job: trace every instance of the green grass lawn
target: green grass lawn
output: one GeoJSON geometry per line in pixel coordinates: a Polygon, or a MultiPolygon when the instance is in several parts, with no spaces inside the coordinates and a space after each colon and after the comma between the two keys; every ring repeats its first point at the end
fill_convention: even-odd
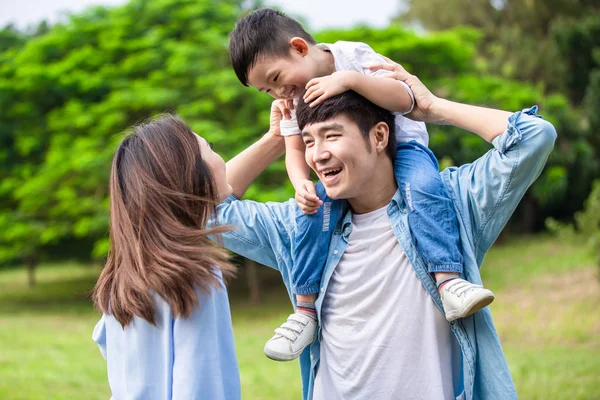
{"type": "MultiPolygon", "coordinates": [[[[483,270],[484,283],[498,295],[491,309],[521,399],[599,399],[600,375],[600,284],[592,260],[583,248],[567,244],[545,237],[534,237],[496,246],[487,256],[483,270]]],[[[105,363],[91,338],[91,331],[99,316],[91,307],[86,294],[93,285],[99,270],[75,265],[46,265],[38,271],[38,286],[33,289],[26,288],[26,277],[23,269],[0,270],[0,399],[107,399],[110,395],[107,384],[105,363]]],[[[297,362],[277,363],[263,357],[262,348],[272,331],[292,309],[281,285],[264,293],[263,303],[259,306],[247,304],[243,278],[230,286],[235,335],[244,399],[293,399],[301,397],[299,371],[297,362]]],[[[263,272],[263,279],[278,279],[269,269],[263,272]]]]}

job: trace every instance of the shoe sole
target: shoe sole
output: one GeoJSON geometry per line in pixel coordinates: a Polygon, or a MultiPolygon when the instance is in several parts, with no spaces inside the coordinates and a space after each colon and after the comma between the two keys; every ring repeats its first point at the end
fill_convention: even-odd
{"type": "Polygon", "coordinates": [[[276,361],[291,361],[297,359],[300,355],[304,349],[299,352],[291,354],[285,354],[277,352],[272,351],[265,348],[264,351],[265,356],[270,359],[276,361]]]}
{"type": "Polygon", "coordinates": [[[477,299],[475,299],[470,303],[469,303],[459,312],[450,313],[446,314],[446,318],[448,322],[451,322],[458,319],[466,317],[476,312],[492,303],[495,298],[494,294],[489,290],[486,294],[477,299]]]}

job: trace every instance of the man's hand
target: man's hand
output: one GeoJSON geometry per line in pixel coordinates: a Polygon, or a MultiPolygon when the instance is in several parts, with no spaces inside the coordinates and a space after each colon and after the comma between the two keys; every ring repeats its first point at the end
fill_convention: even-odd
{"type": "Polygon", "coordinates": [[[339,71],[332,74],[332,75],[311,79],[307,84],[305,88],[304,100],[310,107],[314,107],[320,104],[327,99],[342,93],[350,89],[349,84],[352,72],[350,71],[339,71]]]}
{"type": "Polygon", "coordinates": [[[297,185],[296,190],[295,199],[298,205],[303,212],[310,215],[315,214],[322,203],[316,194],[315,187],[311,180],[304,180],[297,185]]]}
{"type": "Polygon", "coordinates": [[[275,100],[272,102],[270,116],[270,127],[269,132],[274,135],[281,136],[280,123],[283,118],[287,119],[291,119],[291,111],[294,107],[293,100],[289,99],[283,100],[275,100]]]}
{"type": "Polygon", "coordinates": [[[374,71],[382,69],[393,72],[385,77],[403,81],[410,87],[413,92],[415,99],[415,106],[412,112],[406,115],[408,117],[414,120],[432,123],[441,123],[440,119],[436,117],[432,111],[434,105],[438,103],[440,99],[432,94],[426,86],[416,76],[409,73],[399,64],[384,56],[382,56],[388,63],[369,66],[370,70],[374,71]]]}

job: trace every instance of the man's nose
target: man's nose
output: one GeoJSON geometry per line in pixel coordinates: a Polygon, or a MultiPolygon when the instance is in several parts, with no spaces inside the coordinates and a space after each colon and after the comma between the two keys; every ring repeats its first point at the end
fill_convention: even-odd
{"type": "Polygon", "coordinates": [[[326,149],[324,145],[316,143],[313,147],[313,152],[312,156],[314,164],[327,160],[331,156],[330,152],[326,149]]]}

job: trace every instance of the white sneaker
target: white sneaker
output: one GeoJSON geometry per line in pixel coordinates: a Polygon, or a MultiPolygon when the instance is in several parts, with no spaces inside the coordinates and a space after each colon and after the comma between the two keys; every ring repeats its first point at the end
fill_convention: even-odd
{"type": "Polygon", "coordinates": [[[297,358],[307,346],[313,342],[317,325],[317,320],[302,313],[296,312],[288,317],[287,321],[282,324],[279,328],[275,329],[275,335],[265,344],[264,353],[268,358],[278,361],[289,361],[297,358]]]}
{"type": "Polygon", "coordinates": [[[489,290],[480,285],[476,285],[459,278],[455,278],[444,285],[440,293],[442,302],[444,308],[447,321],[451,322],[457,319],[462,318],[474,313],[484,307],[490,304],[495,298],[494,294],[489,290]]]}

